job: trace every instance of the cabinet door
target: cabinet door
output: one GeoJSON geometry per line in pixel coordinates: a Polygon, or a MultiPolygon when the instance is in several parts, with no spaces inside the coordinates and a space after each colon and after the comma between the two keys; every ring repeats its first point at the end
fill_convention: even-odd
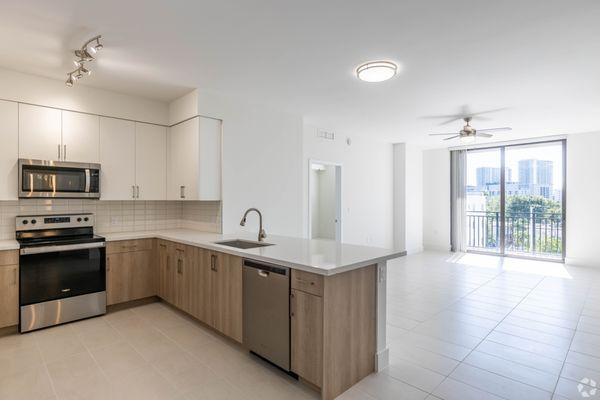
{"type": "Polygon", "coordinates": [[[166,200],[166,180],[167,170],[166,155],[167,135],[165,127],[150,124],[140,123],[136,123],[135,158],[136,184],[138,188],[138,199],[143,200],[166,200]]]}
{"type": "Polygon", "coordinates": [[[304,379],[321,388],[322,383],[323,349],[323,304],[322,297],[312,295],[292,288],[291,295],[291,370],[304,379]]]}
{"type": "Polygon", "coordinates": [[[199,141],[199,126],[198,117],[193,119],[183,122],[170,128],[168,136],[168,171],[167,184],[168,190],[167,197],[171,200],[198,200],[198,183],[199,161],[198,157],[199,141]]]}
{"type": "Polygon", "coordinates": [[[18,314],[19,307],[18,298],[18,265],[4,265],[0,267],[0,328],[15,325],[19,323],[18,314]]]}
{"type": "Polygon", "coordinates": [[[18,118],[18,104],[13,102],[5,101],[0,101],[0,200],[16,200],[18,197],[17,189],[18,181],[18,167],[19,143],[18,118]]]}
{"type": "Polygon", "coordinates": [[[175,303],[174,295],[175,289],[175,277],[171,262],[170,261],[171,255],[169,249],[169,243],[164,241],[159,241],[158,248],[158,272],[159,276],[158,293],[159,297],[160,297],[167,302],[173,304],[175,303]]]}
{"type": "Polygon", "coordinates": [[[156,279],[155,266],[153,258],[152,251],[137,251],[130,253],[133,258],[133,262],[128,281],[129,287],[128,291],[129,295],[127,301],[135,300],[157,295],[156,284],[156,279]]]}
{"type": "Polygon", "coordinates": [[[190,313],[196,318],[209,325],[213,325],[213,313],[212,311],[213,303],[211,291],[211,280],[212,276],[211,265],[211,257],[217,257],[208,250],[196,248],[195,256],[196,260],[194,267],[195,271],[193,275],[192,288],[192,301],[190,313]]]}
{"type": "Polygon", "coordinates": [[[213,303],[212,311],[213,313],[213,327],[229,337],[241,343],[243,338],[242,335],[242,266],[243,262],[242,258],[222,253],[213,252],[214,258],[212,270],[211,288],[213,303]]]}
{"type": "Polygon", "coordinates": [[[199,142],[199,158],[198,199],[208,201],[217,201],[221,199],[221,128],[222,122],[216,119],[199,117],[199,131],[200,135],[199,142]]]}
{"type": "Polygon", "coordinates": [[[101,200],[132,200],[134,197],[135,175],[135,126],[134,122],[126,121],[112,118],[100,117],[100,152],[101,174],[101,200]]]}
{"type": "Polygon", "coordinates": [[[61,110],[44,107],[21,104],[19,104],[19,157],[22,158],[46,160],[61,160],[62,151],[61,144],[61,110]]]}
{"type": "Polygon", "coordinates": [[[194,250],[184,245],[176,244],[175,247],[175,306],[180,309],[186,312],[189,312],[191,305],[190,292],[190,286],[187,282],[191,279],[191,275],[193,271],[192,264],[193,262],[191,252],[192,254],[194,250]]]}
{"type": "Polygon", "coordinates": [[[90,163],[99,163],[99,116],[66,111],[62,111],[62,159],[68,161],[90,163]]]}
{"type": "Polygon", "coordinates": [[[129,283],[131,270],[133,265],[133,257],[131,252],[124,252],[107,255],[107,261],[106,265],[107,271],[107,305],[112,305],[128,301],[129,295],[128,291],[130,286],[129,283]]]}

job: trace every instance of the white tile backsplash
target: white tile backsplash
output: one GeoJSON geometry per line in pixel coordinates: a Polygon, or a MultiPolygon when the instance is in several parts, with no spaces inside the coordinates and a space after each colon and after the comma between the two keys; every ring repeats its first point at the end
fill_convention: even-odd
{"type": "Polygon", "coordinates": [[[94,213],[96,217],[96,224],[95,229],[98,234],[119,232],[142,231],[162,229],[185,228],[197,229],[210,232],[221,232],[221,203],[194,201],[189,202],[173,201],[110,201],[66,199],[25,199],[17,201],[0,201],[0,240],[15,238],[15,221],[17,215],[32,215],[89,212],[94,213]]]}

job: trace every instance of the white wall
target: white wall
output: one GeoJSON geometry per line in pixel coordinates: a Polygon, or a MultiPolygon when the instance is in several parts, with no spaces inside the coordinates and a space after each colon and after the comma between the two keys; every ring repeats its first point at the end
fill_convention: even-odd
{"type": "Polygon", "coordinates": [[[76,111],[160,124],[167,124],[169,120],[168,115],[169,111],[167,103],[89,87],[79,84],[70,88],[65,85],[63,81],[55,80],[8,70],[0,69],[0,99],[22,102],[76,111]]]}
{"type": "MultiPolygon", "coordinates": [[[[291,236],[302,236],[302,170],[302,120],[301,116],[280,111],[280,110],[207,92],[194,91],[197,93],[198,114],[223,120],[223,192],[222,213],[224,233],[233,233],[240,230],[258,232],[258,219],[255,215],[250,216],[246,227],[240,227],[239,222],[245,210],[250,207],[256,207],[262,211],[264,219],[264,227],[267,233],[291,236]]],[[[184,103],[189,104],[190,98],[184,103]]]]}
{"type": "Polygon", "coordinates": [[[393,145],[394,203],[394,243],[396,248],[404,250],[409,254],[416,253],[423,250],[423,152],[421,148],[412,144],[400,143],[393,145]]]}
{"type": "Polygon", "coordinates": [[[423,151],[423,245],[426,250],[433,250],[448,251],[450,248],[450,153],[448,149],[435,149],[423,151]]]}
{"type": "Polygon", "coordinates": [[[600,247],[599,243],[600,215],[598,208],[600,197],[600,186],[598,182],[597,175],[600,170],[600,157],[598,157],[598,149],[600,149],[600,132],[583,134],[569,135],[567,139],[567,170],[566,189],[567,193],[566,210],[566,262],[573,264],[600,267],[600,247]]]}
{"type": "Polygon", "coordinates": [[[393,247],[393,210],[392,145],[357,137],[351,139],[351,145],[347,145],[345,136],[337,134],[334,141],[317,138],[317,127],[307,125],[304,127],[302,168],[303,180],[303,213],[302,222],[304,235],[308,237],[308,176],[310,159],[342,164],[342,242],[383,247],[393,247]]]}

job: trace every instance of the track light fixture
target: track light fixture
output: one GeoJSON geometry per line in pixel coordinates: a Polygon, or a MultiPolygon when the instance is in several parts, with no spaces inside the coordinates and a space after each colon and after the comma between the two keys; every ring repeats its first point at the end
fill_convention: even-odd
{"type": "Polygon", "coordinates": [[[65,83],[67,87],[72,87],[76,81],[80,79],[85,75],[91,75],[91,70],[85,67],[85,63],[90,62],[95,60],[94,54],[101,50],[103,46],[100,41],[102,35],[98,35],[85,42],[83,46],[80,49],[73,51],[77,59],[73,61],[76,69],[68,73],[68,77],[65,83]]]}

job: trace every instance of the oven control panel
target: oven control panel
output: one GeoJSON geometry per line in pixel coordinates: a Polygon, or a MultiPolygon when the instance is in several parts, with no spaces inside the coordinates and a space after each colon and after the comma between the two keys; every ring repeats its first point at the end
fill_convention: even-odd
{"type": "Polygon", "coordinates": [[[79,214],[53,215],[38,215],[16,216],[16,230],[19,231],[31,230],[52,229],[86,227],[94,227],[94,215],[90,213],[83,213],[79,214]]]}

